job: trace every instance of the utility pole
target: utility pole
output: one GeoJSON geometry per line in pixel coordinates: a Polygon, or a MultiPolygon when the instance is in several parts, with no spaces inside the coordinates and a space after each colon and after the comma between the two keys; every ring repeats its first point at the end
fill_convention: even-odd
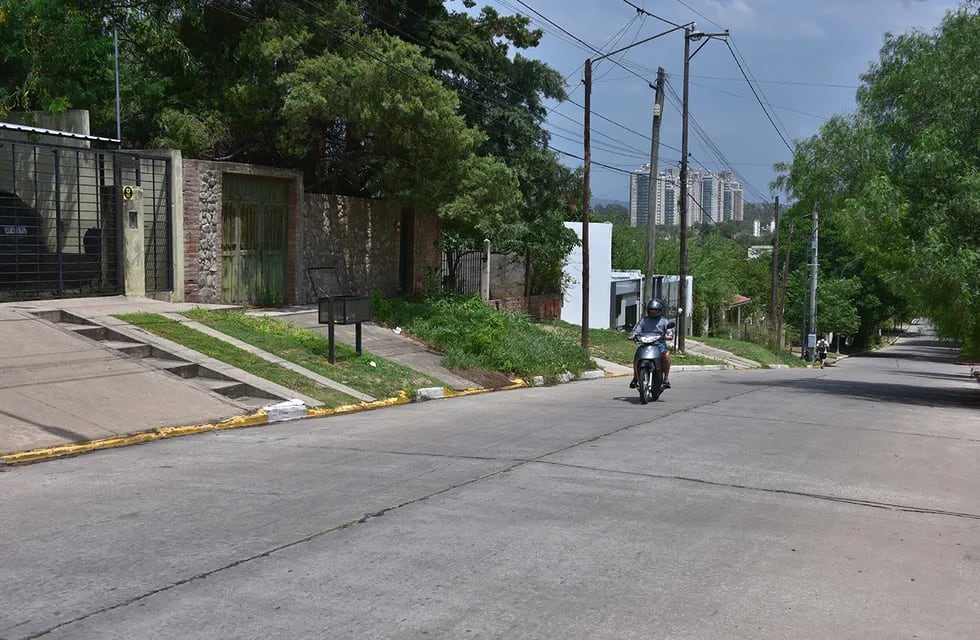
{"type": "Polygon", "coordinates": [[[786,244],[785,259],[783,264],[781,280],[782,280],[776,330],[778,344],[777,351],[781,351],[783,344],[783,324],[789,265],[792,238],[795,220],[791,218],[788,230],[786,244]]]}
{"type": "Polygon", "coordinates": [[[589,285],[590,277],[589,260],[590,262],[589,243],[590,175],[591,153],[590,135],[591,129],[591,97],[592,75],[592,58],[585,60],[584,138],[583,207],[582,238],[582,321],[581,346],[587,350],[589,345],[589,300],[590,290],[589,285]]]}
{"type": "Polygon", "coordinates": [[[655,87],[656,93],[653,115],[650,161],[650,179],[648,199],[648,220],[647,233],[646,264],[645,301],[654,297],[653,279],[655,271],[656,206],[658,181],[658,166],[660,131],[664,99],[665,71],[662,67],[658,67],[657,82],[655,87]]]}
{"type": "MultiPolygon", "coordinates": [[[[590,186],[591,144],[590,140],[591,124],[591,108],[592,72],[593,60],[590,58],[585,61],[584,83],[585,87],[584,122],[584,134],[583,138],[584,148],[583,199],[582,259],[583,263],[582,272],[583,277],[582,288],[582,334],[581,343],[583,348],[588,348],[589,340],[589,282],[590,278],[589,231],[590,186]]],[[[655,39],[672,32],[689,28],[690,24],[678,26],[602,55],[595,58],[596,62],[655,39]]]]}
{"type": "Polygon", "coordinates": [[[813,362],[816,337],[817,290],[818,276],[818,215],[817,208],[814,207],[812,215],[812,225],[813,225],[811,245],[812,260],[811,269],[810,320],[810,326],[809,334],[813,337],[812,344],[808,335],[808,347],[810,355],[810,361],[813,362]]]}
{"type": "Polygon", "coordinates": [[[679,239],[680,246],[679,267],[679,290],[677,332],[677,349],[682,352],[685,350],[686,323],[687,305],[687,238],[688,216],[688,130],[689,108],[689,71],[691,58],[699,52],[712,37],[727,37],[729,34],[727,30],[721,33],[705,33],[693,30],[694,24],[685,26],[682,120],[682,139],[680,181],[680,199],[679,210],[680,216],[679,239]],[[690,40],[706,39],[694,53],[690,53],[690,40]]]}
{"type": "Polygon", "coordinates": [[[677,339],[677,349],[682,353],[685,349],[686,326],[687,272],[687,209],[688,189],[687,185],[688,173],[688,125],[689,79],[691,28],[686,28],[685,35],[683,77],[682,128],[682,143],[680,177],[679,265],[677,339]]]}
{"type": "Polygon", "coordinates": [[[779,223],[779,198],[777,194],[774,203],[774,215],[773,222],[774,228],[772,242],[771,265],[771,284],[769,310],[769,320],[770,326],[773,331],[773,335],[775,347],[777,354],[781,349],[781,340],[775,332],[777,325],[777,317],[778,313],[777,308],[778,292],[777,287],[778,253],[779,223]]]}
{"type": "Polygon", "coordinates": [[[113,30],[114,45],[115,87],[116,137],[116,143],[121,145],[121,120],[119,62],[118,33],[118,27],[114,25],[113,30]]]}

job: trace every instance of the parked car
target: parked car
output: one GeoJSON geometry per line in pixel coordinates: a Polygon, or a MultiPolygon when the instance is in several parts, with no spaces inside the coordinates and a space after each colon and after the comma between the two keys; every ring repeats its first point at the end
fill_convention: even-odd
{"type": "Polygon", "coordinates": [[[41,231],[41,217],[38,211],[14,193],[0,189],[0,289],[19,289],[36,287],[43,269],[42,265],[48,262],[46,256],[50,253],[43,239],[41,231]]]}

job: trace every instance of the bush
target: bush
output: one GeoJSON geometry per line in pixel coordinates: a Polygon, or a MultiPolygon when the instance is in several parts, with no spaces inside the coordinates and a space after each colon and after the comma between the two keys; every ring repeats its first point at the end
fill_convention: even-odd
{"type": "Polygon", "coordinates": [[[443,353],[447,366],[455,368],[477,367],[522,376],[544,375],[553,376],[568,371],[578,373],[593,365],[585,350],[565,337],[545,330],[524,313],[503,313],[493,310],[479,298],[442,297],[414,303],[402,300],[384,300],[376,291],[372,301],[372,313],[375,320],[388,326],[401,326],[418,339],[443,353]]]}

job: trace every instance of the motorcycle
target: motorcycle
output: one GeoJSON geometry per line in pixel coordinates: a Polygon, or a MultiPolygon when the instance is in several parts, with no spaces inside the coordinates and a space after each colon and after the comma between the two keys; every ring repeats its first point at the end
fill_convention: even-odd
{"type": "MultiPolygon", "coordinates": [[[[634,357],[636,365],[637,381],[637,387],[642,405],[658,400],[664,388],[664,379],[662,355],[657,343],[666,342],[667,337],[666,332],[637,334],[633,339],[638,345],[634,357]]],[[[674,329],[675,325],[674,321],[666,324],[666,330],[674,329]]]]}

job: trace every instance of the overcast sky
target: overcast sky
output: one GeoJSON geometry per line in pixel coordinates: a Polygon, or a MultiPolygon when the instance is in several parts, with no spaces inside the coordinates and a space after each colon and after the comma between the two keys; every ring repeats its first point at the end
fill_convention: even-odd
{"type": "MultiPolygon", "coordinates": [[[[545,34],[539,47],[521,53],[543,61],[567,77],[570,100],[556,107],[548,120],[553,148],[583,156],[584,59],[599,56],[571,35],[605,53],[670,29],[671,24],[638,13],[632,4],[678,25],[693,21],[702,32],[730,31],[730,44],[777,125],[773,127],[744,78],[729,47],[721,40],[711,40],[690,60],[690,113],[693,119],[689,132],[690,169],[734,169],[746,183],[745,198],[750,203],[772,198],[768,184],[776,177],[771,165],[792,158],[777,129],[789,143],[812,136],[831,115],[853,111],[860,76],[878,56],[885,32],[900,34],[916,28],[931,32],[959,2],[952,0],[676,0],[482,0],[478,7],[489,5],[504,14],[525,13],[545,34]]],[[[683,31],[676,31],[594,64],[592,102],[592,193],[595,198],[628,201],[628,175],[594,164],[599,163],[625,170],[636,169],[649,159],[654,92],[646,83],[655,80],[658,65],[668,73],[668,89],[661,132],[660,169],[679,165],[681,142],[680,98],[683,88],[683,31]],[[622,62],[629,70],[617,66],[611,60],[622,62]]],[[[581,166],[581,161],[563,156],[568,166],[581,166]]]]}

